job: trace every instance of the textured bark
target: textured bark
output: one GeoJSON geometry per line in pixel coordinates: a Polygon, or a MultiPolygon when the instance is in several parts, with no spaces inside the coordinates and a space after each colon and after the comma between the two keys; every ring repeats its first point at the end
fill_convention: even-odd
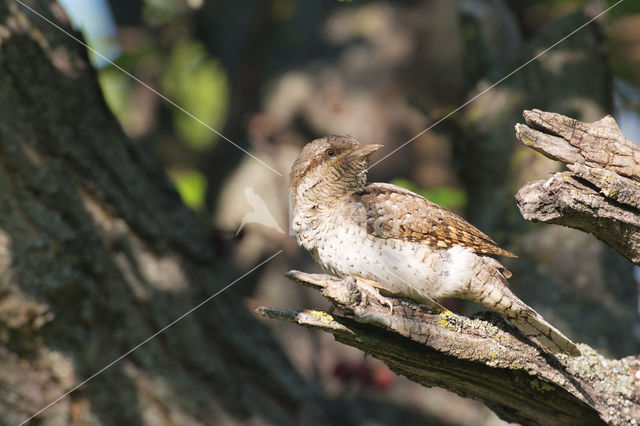
{"type": "Polygon", "coordinates": [[[640,148],[624,137],[613,118],[608,116],[594,123],[584,123],[559,114],[533,110],[524,112],[525,124],[516,124],[516,136],[522,143],[552,159],[564,162],[571,171],[555,173],[550,179],[528,182],[517,194],[518,206],[525,219],[568,226],[590,233],[614,248],[633,263],[640,265],[640,148]]]}
{"type": "Polygon", "coordinates": [[[505,420],[530,425],[632,424],[633,419],[640,419],[640,357],[634,356],[619,360],[607,359],[585,344],[579,344],[582,357],[550,356],[537,349],[514,327],[510,326],[497,314],[483,313],[473,318],[459,316],[449,311],[431,312],[407,301],[394,299],[393,311],[366,292],[362,294],[355,282],[330,276],[292,271],[287,275],[293,280],[318,290],[337,307],[336,315],[316,310],[294,311],[262,307],[258,311],[266,317],[294,322],[309,328],[332,333],[337,340],[360,349],[384,362],[393,370],[425,386],[439,386],[465,396],[482,401],[505,420]]]}
{"type": "MultiPolygon", "coordinates": [[[[38,17],[21,8],[15,1],[0,1],[0,409],[0,423],[16,425],[235,279],[225,258],[217,258],[193,214],[187,210],[157,164],[126,137],[105,104],[83,47],[38,17]]],[[[315,393],[299,379],[265,328],[251,315],[231,289],[168,329],[70,395],[37,416],[40,424],[252,424],[304,424],[320,422],[315,393]]],[[[44,0],[27,2],[37,10],[70,30],[58,5],[44,0]]]]}

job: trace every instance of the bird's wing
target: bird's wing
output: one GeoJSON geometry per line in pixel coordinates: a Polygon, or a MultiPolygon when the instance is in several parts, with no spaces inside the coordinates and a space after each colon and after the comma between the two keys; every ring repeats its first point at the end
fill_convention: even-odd
{"type": "Polygon", "coordinates": [[[394,185],[382,183],[373,183],[364,188],[364,192],[360,194],[361,200],[366,209],[367,219],[367,232],[382,238],[403,239],[427,244],[435,248],[449,248],[455,246],[465,246],[477,253],[517,257],[513,254],[500,248],[493,240],[462,218],[419,195],[403,188],[394,185]]]}

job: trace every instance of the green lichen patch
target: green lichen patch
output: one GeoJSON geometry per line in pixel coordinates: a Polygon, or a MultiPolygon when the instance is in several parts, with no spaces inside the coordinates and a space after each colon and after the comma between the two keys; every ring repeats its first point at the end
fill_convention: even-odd
{"type": "Polygon", "coordinates": [[[450,331],[460,331],[461,325],[456,316],[450,311],[445,309],[438,315],[437,324],[440,326],[450,331]]]}
{"type": "Polygon", "coordinates": [[[333,322],[334,318],[329,314],[323,311],[317,310],[305,310],[304,312],[311,315],[312,316],[318,321],[324,324],[329,324],[333,322]]]}

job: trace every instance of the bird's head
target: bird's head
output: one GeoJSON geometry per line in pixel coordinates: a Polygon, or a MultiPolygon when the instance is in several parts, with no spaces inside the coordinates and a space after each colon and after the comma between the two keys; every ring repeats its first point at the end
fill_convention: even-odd
{"type": "Polygon", "coordinates": [[[289,193],[291,201],[295,202],[299,197],[316,197],[318,202],[334,200],[363,190],[366,184],[366,175],[369,155],[378,149],[383,145],[361,145],[356,139],[346,136],[327,136],[308,143],[302,150],[292,168],[290,175],[289,193]]]}

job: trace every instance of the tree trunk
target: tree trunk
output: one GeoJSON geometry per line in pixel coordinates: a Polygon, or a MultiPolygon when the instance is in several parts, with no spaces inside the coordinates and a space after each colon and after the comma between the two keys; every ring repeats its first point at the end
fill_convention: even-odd
{"type": "MultiPolygon", "coordinates": [[[[227,272],[227,260],[216,258],[194,215],[181,204],[180,198],[150,155],[126,138],[105,104],[83,46],[12,0],[0,1],[0,241],[0,410],[4,424],[16,424],[27,418],[238,278],[227,272]]],[[[316,394],[295,373],[266,329],[248,312],[231,288],[154,338],[37,416],[42,424],[241,424],[251,423],[292,424],[320,423],[316,394]]],[[[27,4],[72,33],[58,4],[33,0],[27,4]]]]}

